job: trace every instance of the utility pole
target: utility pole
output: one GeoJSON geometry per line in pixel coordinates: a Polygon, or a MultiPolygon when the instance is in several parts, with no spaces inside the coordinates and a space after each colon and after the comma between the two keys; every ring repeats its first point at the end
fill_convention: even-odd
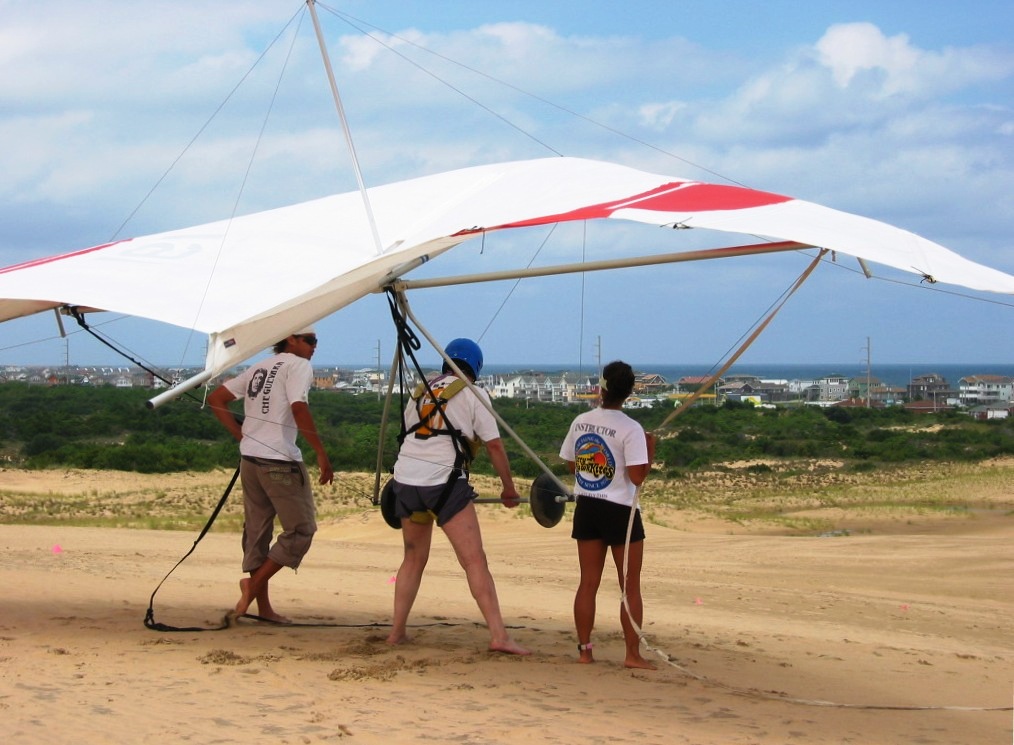
{"type": "Polygon", "coordinates": [[[871,348],[870,337],[866,337],[867,342],[865,347],[866,355],[866,408],[871,408],[871,394],[870,390],[871,382],[871,348]]]}

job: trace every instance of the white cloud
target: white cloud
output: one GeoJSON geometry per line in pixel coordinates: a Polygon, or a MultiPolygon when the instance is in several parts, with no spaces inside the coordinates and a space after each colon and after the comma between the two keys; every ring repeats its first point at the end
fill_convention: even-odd
{"type": "Polygon", "coordinates": [[[842,88],[847,87],[859,73],[871,70],[881,71],[884,75],[883,94],[888,95],[910,87],[910,81],[925,56],[910,47],[908,36],[903,33],[888,39],[873,23],[854,23],[832,27],[816,45],[820,61],[831,69],[835,82],[842,88]]]}
{"type": "Polygon", "coordinates": [[[898,95],[911,96],[927,96],[955,90],[964,86],[1001,79],[1010,75],[1014,67],[1014,59],[1009,53],[999,53],[983,48],[956,49],[948,48],[938,51],[921,50],[912,45],[907,33],[886,37],[881,30],[871,23],[852,23],[832,26],[814,47],[820,62],[831,70],[835,83],[843,89],[857,83],[865,89],[865,95],[875,99],[898,95]]]}
{"type": "Polygon", "coordinates": [[[679,114],[686,112],[690,105],[682,101],[667,101],[669,102],[648,103],[642,104],[639,108],[639,118],[645,128],[663,131],[673,124],[679,114]]]}

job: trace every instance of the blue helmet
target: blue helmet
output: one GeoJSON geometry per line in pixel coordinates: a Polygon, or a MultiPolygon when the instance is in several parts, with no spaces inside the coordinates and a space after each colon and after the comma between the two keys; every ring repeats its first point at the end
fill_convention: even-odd
{"type": "Polygon", "coordinates": [[[467,366],[468,370],[462,371],[472,373],[474,377],[479,377],[483,364],[483,354],[478,344],[468,338],[457,338],[448,343],[444,350],[447,357],[455,361],[459,367],[467,366]]]}

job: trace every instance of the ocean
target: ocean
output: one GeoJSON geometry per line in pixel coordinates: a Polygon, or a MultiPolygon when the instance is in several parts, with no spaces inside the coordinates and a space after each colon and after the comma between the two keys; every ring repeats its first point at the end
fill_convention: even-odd
{"type": "MultiPolygon", "coordinates": [[[[870,366],[870,375],[888,386],[905,387],[915,377],[934,373],[943,376],[947,382],[956,386],[961,378],[973,375],[998,375],[1014,378],[1014,364],[982,363],[928,363],[878,364],[874,362],[870,366]]],[[[866,364],[854,363],[847,364],[805,364],[801,363],[777,364],[748,364],[736,363],[724,376],[739,374],[754,375],[763,379],[788,380],[810,380],[832,375],[840,375],[850,378],[866,378],[866,364]]],[[[699,364],[639,364],[630,362],[637,373],[660,373],[668,382],[673,383],[686,376],[704,376],[712,374],[718,366],[699,364]]],[[[576,364],[547,364],[533,365],[487,364],[483,367],[483,375],[531,371],[554,373],[566,371],[593,374],[597,371],[595,364],[585,363],[580,371],[576,364]]]]}

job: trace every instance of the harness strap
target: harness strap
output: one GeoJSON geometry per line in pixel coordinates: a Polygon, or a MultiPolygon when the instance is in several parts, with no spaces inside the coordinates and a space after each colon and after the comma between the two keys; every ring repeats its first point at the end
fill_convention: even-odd
{"type": "MultiPolygon", "coordinates": [[[[439,514],[445,506],[456,483],[463,474],[468,474],[462,468],[456,465],[452,470],[447,482],[445,484],[437,501],[433,509],[428,511],[436,522],[439,514]]],[[[456,458],[456,464],[460,457],[460,453],[456,458]]]]}
{"type": "Polygon", "coordinates": [[[406,430],[406,435],[411,434],[424,439],[438,435],[450,435],[455,453],[455,460],[447,480],[434,507],[424,513],[435,521],[447,502],[456,483],[463,475],[467,475],[472,456],[472,450],[461,430],[456,428],[446,415],[444,408],[450,399],[466,387],[465,382],[459,378],[452,381],[435,392],[428,381],[418,384],[412,394],[412,399],[415,403],[420,421],[406,430]],[[441,428],[431,426],[438,416],[445,427],[441,428]],[[427,392],[433,404],[420,403],[427,392]],[[429,434],[419,434],[420,429],[427,429],[429,434]],[[424,408],[427,404],[431,406],[430,410],[424,414],[424,408]]]}
{"type": "MultiPolygon", "coordinates": [[[[399,376],[402,380],[402,400],[404,405],[404,357],[408,357],[422,381],[413,392],[411,398],[417,403],[425,391],[434,401],[434,406],[448,428],[438,433],[450,435],[455,451],[455,461],[449,477],[433,510],[426,511],[435,518],[444,506],[458,478],[467,473],[467,467],[474,455],[472,448],[459,430],[447,419],[444,407],[446,400],[435,394],[424,374],[413,351],[421,348],[421,342],[409,326],[399,307],[397,296],[394,290],[390,286],[386,288],[391,314],[398,334],[399,360],[399,376]]],[[[397,439],[400,446],[410,432],[406,425],[404,413],[406,406],[402,405],[401,431],[397,439]]],[[[447,388],[456,388],[447,398],[467,385],[459,378],[460,387],[456,387],[453,382],[447,388]]],[[[418,427],[412,429],[413,433],[418,427]]],[[[422,418],[420,411],[420,423],[422,418]]]]}

